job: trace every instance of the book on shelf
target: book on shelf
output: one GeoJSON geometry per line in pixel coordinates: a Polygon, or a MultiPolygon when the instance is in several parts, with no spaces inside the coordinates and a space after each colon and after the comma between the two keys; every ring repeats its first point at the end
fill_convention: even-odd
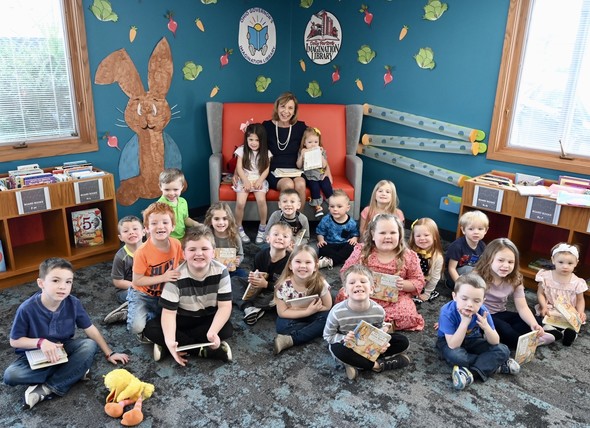
{"type": "Polygon", "coordinates": [[[276,168],[276,169],[272,171],[272,173],[275,177],[280,178],[292,178],[301,176],[301,175],[303,171],[299,169],[295,168],[276,168]]]}
{"type": "Polygon", "coordinates": [[[473,178],[473,181],[478,182],[484,184],[511,187],[514,185],[511,179],[506,177],[489,173],[490,174],[485,174],[473,178]]]}
{"type": "Polygon", "coordinates": [[[0,272],[5,272],[7,267],[3,250],[2,242],[0,239],[0,272]]]}
{"type": "Polygon", "coordinates": [[[381,273],[374,273],[374,277],[375,287],[374,292],[372,298],[390,302],[398,302],[399,289],[397,286],[397,282],[400,278],[400,276],[381,273]]]}
{"type": "Polygon", "coordinates": [[[235,248],[216,248],[215,251],[214,258],[226,266],[230,272],[236,270],[237,266],[236,267],[237,249],[235,248]]]}
{"type": "Polygon", "coordinates": [[[573,187],[582,188],[590,191],[590,179],[561,175],[563,176],[559,176],[558,184],[560,185],[573,187]]]}
{"type": "Polygon", "coordinates": [[[304,154],[304,165],[303,170],[305,171],[322,168],[323,162],[322,150],[319,146],[315,149],[306,151],[304,154]]]}
{"type": "Polygon", "coordinates": [[[541,185],[544,183],[544,179],[538,176],[520,173],[515,173],[515,177],[514,182],[515,185],[532,186],[541,185]]]}
{"type": "Polygon", "coordinates": [[[103,233],[101,211],[97,208],[95,208],[71,212],[74,240],[75,247],[89,247],[104,244],[104,237],[103,233]]]}
{"type": "Polygon", "coordinates": [[[590,194],[578,194],[567,192],[560,191],[557,196],[557,204],[564,205],[576,206],[581,207],[590,207],[590,194]]]}
{"type": "Polygon", "coordinates": [[[319,295],[315,294],[313,295],[307,296],[286,300],[286,304],[288,308],[307,308],[310,304],[314,302],[320,298],[319,295]]]}
{"type": "Polygon", "coordinates": [[[199,343],[186,345],[180,346],[177,347],[177,352],[181,352],[193,349],[201,348],[210,346],[214,344],[215,343],[210,342],[208,343],[199,343]]]}
{"type": "Polygon", "coordinates": [[[362,319],[354,331],[354,342],[347,341],[345,345],[360,355],[372,361],[376,361],[380,354],[383,347],[388,344],[392,336],[362,319]]]}
{"type": "Polygon", "coordinates": [[[68,357],[66,352],[63,348],[59,347],[57,351],[59,355],[59,359],[55,362],[50,362],[41,349],[30,350],[25,352],[28,361],[31,369],[35,370],[46,367],[64,363],[68,361],[68,357]]]}
{"type": "Polygon", "coordinates": [[[579,314],[574,306],[562,296],[559,296],[557,300],[553,303],[554,310],[549,312],[549,314],[543,319],[543,323],[546,324],[552,325],[563,329],[568,328],[574,329],[578,334],[582,324],[579,314]]]}
{"type": "Polygon", "coordinates": [[[551,196],[551,191],[546,186],[540,185],[524,185],[516,184],[515,187],[518,192],[521,196],[551,196]]]}
{"type": "Polygon", "coordinates": [[[538,271],[542,269],[549,270],[553,270],[554,266],[551,260],[543,258],[538,258],[538,259],[531,261],[528,265],[529,268],[538,271]]]}
{"type": "Polygon", "coordinates": [[[522,335],[519,337],[514,359],[521,365],[525,363],[529,362],[533,360],[535,356],[536,349],[538,345],[538,331],[532,331],[522,335]]]}

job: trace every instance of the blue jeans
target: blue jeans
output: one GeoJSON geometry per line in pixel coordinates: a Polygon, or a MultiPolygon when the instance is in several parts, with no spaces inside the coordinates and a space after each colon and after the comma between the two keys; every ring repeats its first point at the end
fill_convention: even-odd
{"type": "Polygon", "coordinates": [[[318,337],[322,337],[324,328],[329,311],[322,311],[304,318],[291,319],[287,318],[277,317],[276,326],[276,330],[278,334],[288,335],[292,336],[294,345],[299,345],[309,342],[318,337]]]}
{"type": "Polygon", "coordinates": [[[87,338],[73,339],[64,342],[64,348],[68,356],[68,361],[65,363],[35,370],[31,369],[25,354],[20,355],[17,360],[10,365],[4,372],[4,383],[9,386],[22,385],[27,385],[46,384],[53,393],[60,396],[65,395],[73,385],[81,379],[92,364],[99,345],[91,339],[87,338]]]}
{"type": "Polygon", "coordinates": [[[161,313],[161,308],[158,303],[159,301],[159,297],[154,297],[130,288],[128,291],[127,299],[129,303],[127,321],[127,328],[131,333],[138,334],[144,331],[146,323],[152,319],[159,317],[161,313]]]}
{"type": "Polygon", "coordinates": [[[325,177],[321,180],[311,180],[305,177],[306,184],[310,191],[311,199],[310,206],[316,206],[321,205],[322,201],[320,190],[324,193],[326,201],[333,193],[332,185],[328,177],[325,177]]]}
{"type": "Polygon", "coordinates": [[[490,375],[494,374],[497,370],[509,357],[510,352],[507,346],[503,344],[493,345],[489,344],[484,338],[468,338],[463,341],[462,346],[454,349],[448,347],[445,336],[438,338],[436,345],[441,357],[449,364],[465,367],[472,371],[476,372],[485,383],[490,375]]]}
{"type": "Polygon", "coordinates": [[[121,304],[125,303],[127,299],[128,291],[128,290],[117,289],[116,294],[116,298],[118,303],[121,304]]]}

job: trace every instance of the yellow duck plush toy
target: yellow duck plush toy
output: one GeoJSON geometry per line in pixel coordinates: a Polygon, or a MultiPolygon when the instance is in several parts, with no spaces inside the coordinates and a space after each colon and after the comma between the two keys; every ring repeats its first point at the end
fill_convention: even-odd
{"type": "Polygon", "coordinates": [[[155,388],[153,384],[143,382],[126,370],[124,369],[115,369],[107,374],[104,379],[104,383],[110,392],[106,400],[105,411],[107,415],[117,418],[123,416],[121,424],[125,426],[135,426],[142,422],[143,418],[142,407],[142,401],[150,397],[153,393],[155,388]],[[124,413],[125,406],[129,405],[135,403],[134,408],[124,413]]]}

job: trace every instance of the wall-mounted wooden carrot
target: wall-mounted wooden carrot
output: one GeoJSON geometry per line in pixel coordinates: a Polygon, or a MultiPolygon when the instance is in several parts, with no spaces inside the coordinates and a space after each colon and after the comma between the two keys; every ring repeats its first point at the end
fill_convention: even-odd
{"type": "Polygon", "coordinates": [[[131,26],[129,32],[129,39],[132,44],[135,39],[137,34],[137,27],[135,26],[131,26]]]}
{"type": "Polygon", "coordinates": [[[404,25],[400,31],[399,35],[399,39],[400,41],[404,39],[408,33],[409,27],[410,26],[404,25]]]}
{"type": "Polygon", "coordinates": [[[361,91],[363,91],[364,90],[363,83],[360,79],[361,78],[357,78],[355,81],[357,88],[361,91]]]}
{"type": "Polygon", "coordinates": [[[216,96],[219,91],[219,87],[218,86],[214,86],[211,91],[210,94],[210,98],[212,98],[216,96]]]}
{"type": "Polygon", "coordinates": [[[202,32],[205,32],[204,24],[202,22],[200,18],[196,18],[195,23],[196,27],[202,32]]]}
{"type": "Polygon", "coordinates": [[[299,64],[303,72],[306,72],[306,64],[304,60],[302,59],[300,59],[299,62],[299,64]]]}

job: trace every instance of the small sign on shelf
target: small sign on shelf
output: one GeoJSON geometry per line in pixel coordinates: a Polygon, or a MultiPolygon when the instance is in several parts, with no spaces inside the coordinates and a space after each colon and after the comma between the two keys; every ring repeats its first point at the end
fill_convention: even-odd
{"type": "Polygon", "coordinates": [[[18,210],[19,214],[28,214],[40,211],[43,211],[51,209],[51,201],[48,187],[39,187],[34,189],[18,191],[16,195],[18,210]]]}
{"type": "Polygon", "coordinates": [[[504,190],[496,188],[492,188],[483,186],[476,185],[474,192],[472,205],[477,207],[495,211],[500,212],[502,207],[502,202],[504,194],[504,190]]]}
{"type": "Polygon", "coordinates": [[[556,225],[558,224],[561,207],[554,199],[550,199],[537,197],[529,197],[528,199],[525,217],[528,219],[540,221],[556,225]]]}
{"type": "Polygon", "coordinates": [[[103,179],[95,179],[97,180],[79,181],[74,182],[75,199],[77,204],[88,202],[98,201],[104,199],[103,179]]]}

